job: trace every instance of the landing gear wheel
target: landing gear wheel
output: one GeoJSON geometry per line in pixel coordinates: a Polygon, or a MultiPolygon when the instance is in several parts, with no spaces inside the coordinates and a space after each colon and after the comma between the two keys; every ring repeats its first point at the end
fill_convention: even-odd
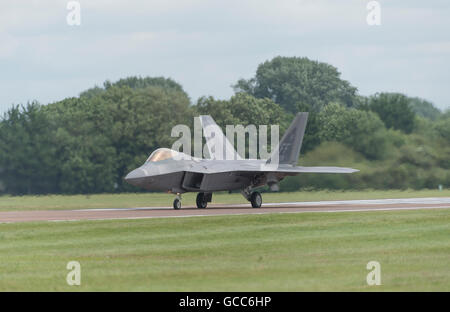
{"type": "Polygon", "coordinates": [[[181,208],[181,200],[177,198],[176,198],[173,203],[173,208],[177,210],[181,208]]]}
{"type": "Polygon", "coordinates": [[[250,201],[253,208],[260,208],[262,204],[262,197],[260,193],[258,192],[254,192],[251,194],[250,201]]]}
{"type": "Polygon", "coordinates": [[[196,198],[196,202],[197,208],[206,208],[207,206],[207,201],[205,197],[205,194],[201,192],[200,194],[199,192],[196,198]]]}

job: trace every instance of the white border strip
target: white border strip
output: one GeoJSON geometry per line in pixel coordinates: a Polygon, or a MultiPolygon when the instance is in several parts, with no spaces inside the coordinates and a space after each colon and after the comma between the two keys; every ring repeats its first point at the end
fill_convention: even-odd
{"type": "MultiPolygon", "coordinates": [[[[323,210],[293,211],[285,211],[279,212],[275,211],[265,212],[232,213],[209,214],[187,215],[165,216],[152,216],[130,217],[123,217],[101,218],[96,218],[57,220],[37,220],[31,222],[39,222],[46,221],[50,222],[81,221],[90,221],[123,220],[153,219],[168,218],[178,218],[201,217],[230,216],[253,215],[276,214],[284,214],[307,213],[328,213],[351,212],[359,212],[382,211],[389,211],[410,210],[433,209],[450,209],[450,207],[422,206],[424,207],[406,207],[384,208],[372,208],[350,209],[327,210],[323,210]]],[[[7,223],[14,223],[12,222],[4,222],[7,223]]]]}

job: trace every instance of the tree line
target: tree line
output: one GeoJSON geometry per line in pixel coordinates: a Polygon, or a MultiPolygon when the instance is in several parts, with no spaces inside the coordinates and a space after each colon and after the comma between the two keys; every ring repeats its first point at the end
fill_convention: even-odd
{"type": "Polygon", "coordinates": [[[359,168],[361,172],[350,175],[323,175],[307,174],[285,179],[280,188],[288,191],[308,188],[346,189],[355,188],[434,188],[441,184],[448,188],[450,183],[450,111],[442,112],[426,100],[397,93],[378,93],[367,97],[359,95],[356,87],[341,78],[338,70],[331,65],[299,57],[276,57],[259,65],[253,78],[238,80],[233,87],[235,94],[229,99],[223,100],[212,97],[202,97],[193,103],[181,85],[170,78],[158,77],[130,77],[114,82],[106,81],[101,88],[97,86],[83,92],[78,96],[45,105],[36,102],[12,106],[0,119],[0,192],[10,194],[91,193],[139,191],[122,180],[127,172],[142,164],[151,152],[159,147],[170,147],[176,138],[170,137],[172,127],[177,124],[193,125],[193,117],[209,113],[221,127],[230,124],[279,124],[281,135],[298,111],[310,111],[306,133],[299,161],[299,165],[344,165],[359,168]]]}

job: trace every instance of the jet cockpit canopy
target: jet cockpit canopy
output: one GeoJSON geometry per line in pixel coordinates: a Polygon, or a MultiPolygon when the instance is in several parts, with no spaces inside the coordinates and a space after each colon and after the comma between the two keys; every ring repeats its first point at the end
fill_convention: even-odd
{"type": "Polygon", "coordinates": [[[169,159],[172,159],[178,155],[180,153],[173,150],[166,148],[160,148],[151,153],[151,154],[147,160],[146,163],[151,162],[156,162],[169,159]]]}

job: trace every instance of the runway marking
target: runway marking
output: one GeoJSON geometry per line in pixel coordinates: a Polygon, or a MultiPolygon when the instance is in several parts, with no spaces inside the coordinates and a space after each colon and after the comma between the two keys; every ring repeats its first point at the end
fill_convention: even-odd
{"type": "Polygon", "coordinates": [[[202,217],[229,216],[255,215],[276,214],[285,214],[308,213],[329,213],[352,212],[359,212],[382,211],[411,210],[432,209],[450,209],[450,207],[441,207],[429,206],[427,207],[406,207],[384,208],[351,209],[331,210],[323,210],[289,211],[281,211],[259,212],[237,213],[229,213],[207,214],[178,215],[174,216],[152,216],[130,217],[95,218],[89,219],[77,219],[63,220],[65,219],[57,220],[46,220],[49,222],[63,222],[70,221],[68,222],[79,221],[96,221],[119,220],[135,220],[142,219],[165,218],[179,218],[202,217]]]}
{"type": "MultiPolygon", "coordinates": [[[[444,197],[442,198],[425,198],[391,199],[360,200],[349,200],[327,201],[282,202],[276,203],[263,203],[262,207],[270,208],[272,206],[314,206],[337,205],[364,205],[397,204],[450,204],[450,197],[444,197]]],[[[152,207],[147,207],[116,208],[105,208],[85,209],[71,210],[74,211],[133,211],[154,209],[155,210],[173,210],[173,207],[152,207]]],[[[226,207],[233,208],[248,207],[250,204],[227,204],[226,207]]]]}
{"type": "Polygon", "coordinates": [[[420,198],[398,199],[385,199],[363,200],[350,200],[328,201],[302,202],[275,203],[266,204],[269,205],[301,205],[299,206],[306,205],[354,205],[365,204],[363,205],[370,204],[400,204],[404,203],[415,204],[450,204],[450,198],[445,197],[443,198],[420,198]]]}

